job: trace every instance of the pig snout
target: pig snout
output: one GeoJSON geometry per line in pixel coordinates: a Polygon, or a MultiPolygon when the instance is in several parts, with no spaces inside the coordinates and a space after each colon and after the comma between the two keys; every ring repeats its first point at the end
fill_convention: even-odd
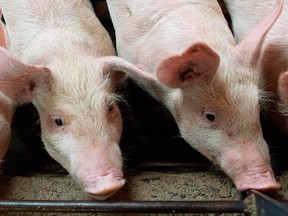
{"type": "Polygon", "coordinates": [[[125,185],[125,181],[122,170],[122,158],[121,151],[118,144],[103,144],[103,143],[97,147],[92,148],[92,146],[87,146],[76,153],[72,157],[72,162],[70,172],[80,184],[84,191],[86,193],[96,199],[100,200],[104,200],[116,193],[119,189],[125,185]]]}
{"type": "Polygon", "coordinates": [[[252,143],[247,142],[242,148],[235,148],[227,150],[225,154],[221,158],[221,167],[233,180],[237,190],[241,191],[252,190],[252,189],[261,191],[276,190],[280,188],[280,185],[276,182],[269,160],[269,154],[263,154],[263,151],[261,151],[252,143]]]}
{"type": "Polygon", "coordinates": [[[125,180],[123,177],[122,173],[118,173],[112,172],[105,175],[97,175],[93,174],[86,177],[85,176],[84,183],[84,191],[89,194],[98,199],[103,200],[111,196],[115,193],[122,187],[125,185],[125,180]]]}

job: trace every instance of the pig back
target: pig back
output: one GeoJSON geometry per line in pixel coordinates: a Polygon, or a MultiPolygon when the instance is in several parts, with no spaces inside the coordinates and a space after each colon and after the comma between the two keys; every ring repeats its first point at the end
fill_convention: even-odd
{"type": "Polygon", "coordinates": [[[212,48],[227,42],[221,38],[226,38],[232,44],[235,42],[228,28],[220,7],[217,1],[212,0],[199,2],[195,0],[185,1],[160,1],[115,1],[107,0],[108,6],[116,34],[117,51],[120,56],[135,64],[145,65],[147,70],[151,73],[155,73],[159,64],[163,59],[180,54],[194,43],[204,41],[208,43],[212,48]],[[214,40],[209,40],[212,36],[216,35],[216,31],[219,36],[214,40]],[[210,21],[213,16],[213,22],[210,21]]]}

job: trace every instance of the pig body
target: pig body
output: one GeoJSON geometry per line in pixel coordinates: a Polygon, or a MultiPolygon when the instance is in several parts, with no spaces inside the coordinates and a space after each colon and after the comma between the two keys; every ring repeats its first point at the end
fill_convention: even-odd
{"type": "MultiPolygon", "coordinates": [[[[261,77],[260,88],[266,91],[269,99],[263,108],[263,109],[268,115],[284,132],[288,133],[288,73],[284,73],[288,71],[288,28],[287,24],[288,20],[288,2],[284,0],[283,11],[273,26],[264,39],[263,45],[260,54],[260,58],[258,62],[258,65],[261,71],[261,77]]],[[[227,7],[232,19],[234,35],[237,41],[241,41],[248,35],[250,31],[254,29],[269,12],[277,0],[260,1],[260,0],[241,1],[225,0],[227,7]]]]}
{"type": "Polygon", "coordinates": [[[117,51],[120,56],[146,70],[158,78],[158,83],[152,83],[144,79],[135,79],[136,82],[170,110],[180,130],[182,137],[192,146],[224,170],[233,180],[238,190],[256,189],[261,190],[276,189],[280,186],[276,182],[271,168],[267,144],[263,138],[259,118],[259,109],[258,98],[260,93],[257,86],[259,77],[258,71],[254,68],[255,57],[264,36],[277,17],[281,9],[281,1],[268,19],[241,44],[236,45],[222,12],[216,0],[201,1],[195,0],[162,1],[118,0],[107,0],[109,10],[116,33],[117,51]]]}
{"type": "Polygon", "coordinates": [[[122,119],[117,103],[118,97],[115,93],[116,86],[123,81],[124,73],[143,73],[135,67],[122,59],[115,57],[115,51],[109,36],[95,15],[88,0],[16,0],[12,2],[8,0],[0,0],[0,5],[6,22],[9,39],[9,49],[15,57],[26,64],[35,65],[36,71],[32,74],[39,74],[46,73],[46,78],[40,81],[23,74],[16,77],[18,79],[31,79],[29,88],[33,90],[33,102],[39,112],[41,128],[41,136],[46,148],[50,155],[66,168],[69,172],[80,184],[86,193],[93,195],[97,199],[105,199],[115,193],[125,182],[122,171],[122,159],[119,145],[122,129],[122,119]]]}

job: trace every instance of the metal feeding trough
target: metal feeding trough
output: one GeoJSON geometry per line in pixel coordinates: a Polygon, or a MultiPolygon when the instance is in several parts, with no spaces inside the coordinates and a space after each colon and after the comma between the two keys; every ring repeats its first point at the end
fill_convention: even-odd
{"type": "Polygon", "coordinates": [[[276,200],[257,191],[249,191],[249,195],[241,201],[139,201],[123,202],[97,201],[55,201],[31,200],[19,201],[21,200],[0,201],[0,213],[14,212],[29,213],[35,212],[44,213],[151,213],[155,214],[164,213],[173,213],[171,214],[185,213],[243,213],[243,215],[266,216],[284,216],[288,215],[288,201],[282,201],[276,200]]]}

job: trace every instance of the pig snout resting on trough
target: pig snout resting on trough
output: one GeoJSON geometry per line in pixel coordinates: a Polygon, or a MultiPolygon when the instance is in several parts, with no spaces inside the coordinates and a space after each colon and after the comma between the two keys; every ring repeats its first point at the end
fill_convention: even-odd
{"type": "Polygon", "coordinates": [[[276,7],[266,19],[238,45],[236,43],[219,6],[217,0],[198,1],[200,0],[178,1],[107,0],[109,10],[116,33],[117,49],[119,56],[144,69],[158,78],[158,83],[148,81],[144,79],[136,78],[135,81],[170,110],[179,128],[182,137],[192,146],[224,170],[233,180],[238,190],[242,191],[250,189],[267,190],[279,189],[279,185],[276,181],[270,163],[270,158],[267,144],[263,137],[259,118],[260,114],[258,99],[262,97],[258,88],[259,72],[255,66],[260,48],[266,33],[271,27],[281,12],[283,1],[278,1],[276,7]]]}
{"type": "MultiPolygon", "coordinates": [[[[138,68],[115,56],[115,51],[111,40],[107,32],[96,17],[88,0],[13,0],[0,0],[0,5],[6,22],[9,39],[9,49],[13,55],[24,63],[44,68],[50,72],[50,78],[40,85],[35,81],[33,103],[39,112],[41,129],[41,137],[49,154],[61,164],[80,184],[85,191],[97,199],[105,199],[113,194],[126,183],[122,172],[122,158],[119,146],[122,130],[122,117],[116,101],[121,98],[115,92],[116,87],[123,81],[124,74],[128,73],[132,75],[143,74],[138,68]]],[[[152,77],[144,74],[147,78],[152,77]]]]}
{"type": "MultiPolygon", "coordinates": [[[[282,12],[277,20],[265,37],[259,58],[258,65],[261,71],[261,81],[259,87],[265,91],[269,99],[264,105],[263,109],[267,116],[269,116],[277,126],[285,132],[288,133],[288,68],[288,28],[287,24],[288,20],[288,2],[284,1],[282,12]]],[[[237,41],[242,41],[258,24],[271,10],[276,1],[277,0],[269,0],[263,1],[259,0],[241,1],[225,0],[226,3],[233,22],[233,28],[234,36],[237,41]]]]}

